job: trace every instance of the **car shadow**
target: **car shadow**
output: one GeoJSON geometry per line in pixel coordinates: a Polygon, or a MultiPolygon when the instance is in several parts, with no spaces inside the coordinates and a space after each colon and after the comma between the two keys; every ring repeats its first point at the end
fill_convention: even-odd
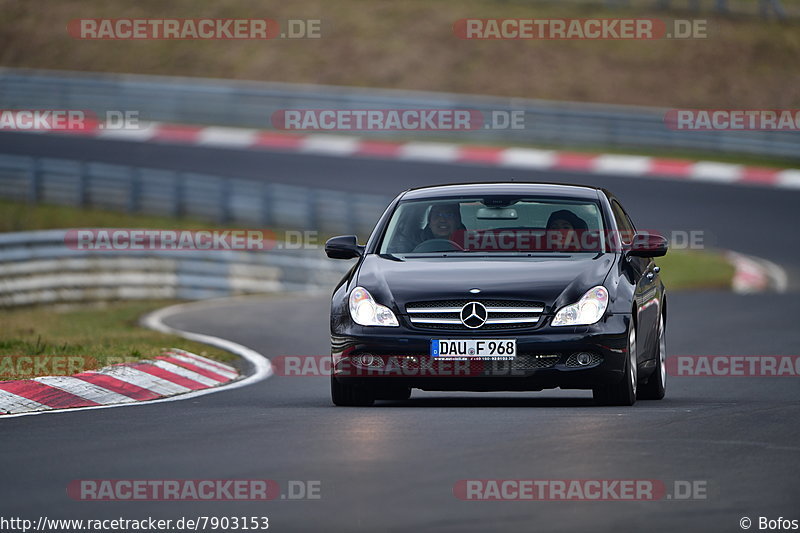
{"type": "Polygon", "coordinates": [[[597,406],[592,398],[565,398],[507,397],[447,397],[425,398],[413,398],[404,401],[384,400],[377,400],[374,407],[395,408],[464,407],[478,408],[517,407],[527,408],[536,407],[546,408],[561,407],[569,408],[580,407],[592,407],[597,406]]]}

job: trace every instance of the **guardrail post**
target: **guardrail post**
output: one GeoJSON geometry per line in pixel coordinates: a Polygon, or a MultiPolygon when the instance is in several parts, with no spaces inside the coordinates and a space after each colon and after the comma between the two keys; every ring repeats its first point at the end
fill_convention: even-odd
{"type": "Polygon", "coordinates": [[[308,218],[306,224],[308,229],[312,229],[321,230],[318,209],[318,192],[314,189],[310,189],[309,193],[306,197],[308,218]]]}
{"type": "Polygon", "coordinates": [[[88,165],[84,160],[79,163],[78,178],[79,182],[78,183],[79,188],[78,193],[78,202],[80,207],[84,208],[89,205],[89,181],[90,179],[88,165]]]}
{"type": "Polygon", "coordinates": [[[174,174],[173,183],[174,187],[173,194],[173,216],[179,218],[183,216],[185,212],[185,183],[184,185],[185,178],[182,174],[176,171],[174,174]]]}
{"type": "Polygon", "coordinates": [[[274,220],[272,202],[272,197],[271,188],[269,183],[262,184],[261,193],[261,203],[260,216],[261,224],[266,227],[270,227],[274,225],[274,220]]]}
{"type": "Polygon", "coordinates": [[[229,222],[231,218],[231,207],[232,185],[230,179],[222,179],[220,182],[219,209],[218,210],[218,223],[225,224],[229,222]]]}
{"type": "Polygon", "coordinates": [[[141,188],[141,170],[137,167],[129,167],[128,182],[129,180],[129,192],[127,206],[127,211],[130,213],[135,213],[140,210],[141,188]]]}
{"type": "MultiPolygon", "coordinates": [[[[358,215],[361,210],[355,209],[346,209],[346,234],[358,234],[358,215]]],[[[347,193],[343,193],[345,206],[349,204],[347,198],[347,193]]]]}
{"type": "Polygon", "coordinates": [[[41,187],[41,167],[39,159],[34,157],[31,161],[28,174],[29,179],[28,186],[28,201],[31,203],[38,203],[40,199],[41,187]]]}

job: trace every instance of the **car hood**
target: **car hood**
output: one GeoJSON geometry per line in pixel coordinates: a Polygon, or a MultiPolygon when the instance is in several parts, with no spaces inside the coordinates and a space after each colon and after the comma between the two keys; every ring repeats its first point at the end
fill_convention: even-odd
{"type": "Polygon", "coordinates": [[[575,302],[591,287],[602,284],[614,262],[615,254],[579,254],[561,257],[550,256],[515,258],[486,258],[436,257],[401,260],[370,254],[364,258],[355,281],[357,285],[367,288],[379,303],[393,305],[396,310],[405,313],[405,306],[408,302],[454,299],[508,299],[540,302],[545,304],[545,313],[552,313],[556,308],[575,302]],[[481,289],[479,294],[469,293],[472,288],[481,289]]]}

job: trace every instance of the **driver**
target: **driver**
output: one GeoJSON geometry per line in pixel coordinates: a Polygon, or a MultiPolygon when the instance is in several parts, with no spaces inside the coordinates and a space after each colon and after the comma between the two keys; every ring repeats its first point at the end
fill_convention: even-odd
{"type": "Polygon", "coordinates": [[[447,204],[434,204],[429,211],[428,222],[427,226],[423,230],[423,240],[434,239],[442,239],[455,240],[454,233],[459,230],[465,230],[466,228],[462,222],[459,203],[449,203],[447,204]]]}
{"type": "MultiPolygon", "coordinates": [[[[458,203],[448,203],[446,204],[434,204],[428,211],[427,223],[423,229],[419,230],[419,220],[423,214],[418,212],[404,212],[404,218],[399,225],[396,233],[387,249],[388,253],[411,253],[424,242],[436,239],[457,240],[459,233],[466,229],[461,220],[460,207],[458,203]]],[[[428,207],[420,204],[420,207],[426,208],[428,207]]]]}

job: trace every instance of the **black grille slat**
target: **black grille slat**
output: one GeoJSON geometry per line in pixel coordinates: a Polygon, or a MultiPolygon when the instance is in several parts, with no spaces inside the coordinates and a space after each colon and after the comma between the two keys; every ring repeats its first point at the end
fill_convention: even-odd
{"type": "Polygon", "coordinates": [[[406,305],[409,320],[415,327],[423,329],[453,331],[494,331],[528,329],[536,327],[544,311],[537,310],[528,312],[510,311],[502,311],[501,308],[529,308],[544,309],[544,303],[522,300],[496,299],[477,299],[457,299],[411,302],[406,305]],[[448,308],[459,309],[471,302],[478,302],[492,310],[489,314],[489,319],[500,319],[531,318],[530,322],[506,324],[495,324],[487,323],[478,328],[471,329],[460,323],[441,324],[417,322],[422,319],[435,319],[460,320],[459,312],[427,312],[423,310],[448,308]]]}
{"type": "Polygon", "coordinates": [[[442,300],[415,302],[408,303],[406,306],[407,309],[414,309],[438,307],[462,307],[468,303],[473,302],[479,302],[488,307],[543,307],[542,302],[535,302],[518,300],[492,299],[485,300],[483,299],[463,299],[459,300],[442,300]]]}

